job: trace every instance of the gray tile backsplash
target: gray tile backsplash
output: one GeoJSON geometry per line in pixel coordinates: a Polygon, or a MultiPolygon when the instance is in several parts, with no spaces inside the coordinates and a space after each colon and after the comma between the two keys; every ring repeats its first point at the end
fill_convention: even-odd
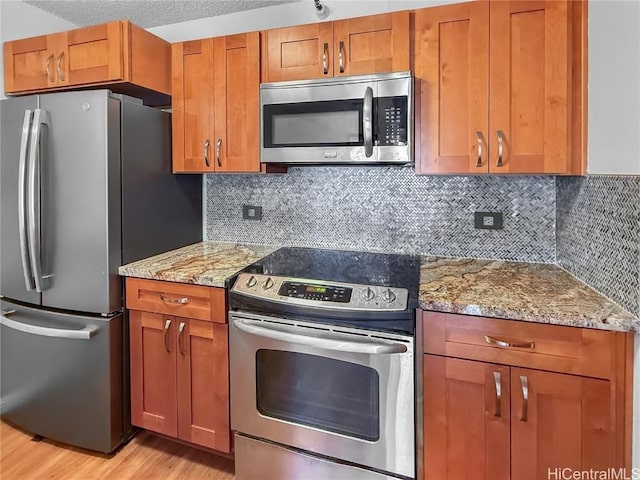
{"type": "Polygon", "coordinates": [[[557,263],[574,275],[635,315],[640,317],[640,176],[589,176],[585,177],[557,177],[557,263]]]}
{"type": "Polygon", "coordinates": [[[253,175],[206,175],[206,240],[331,248],[364,249],[431,254],[440,256],[467,257],[553,263],[555,259],[556,184],[552,176],[416,176],[412,167],[342,167],[292,167],[287,174],[253,175]],[[475,230],[473,211],[502,211],[504,219],[504,230],[475,230]],[[262,221],[242,220],[242,205],[262,205],[262,221]]]}

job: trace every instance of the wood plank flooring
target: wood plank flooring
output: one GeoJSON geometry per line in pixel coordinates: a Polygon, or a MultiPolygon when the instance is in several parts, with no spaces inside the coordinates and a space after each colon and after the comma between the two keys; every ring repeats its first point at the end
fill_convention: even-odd
{"type": "Polygon", "coordinates": [[[100,454],[55,443],[49,440],[33,441],[33,436],[4,422],[0,422],[0,480],[125,480],[129,479],[144,480],[195,480],[199,479],[216,480],[234,480],[233,461],[196,449],[153,436],[145,432],[138,433],[129,443],[111,455],[100,454]]]}

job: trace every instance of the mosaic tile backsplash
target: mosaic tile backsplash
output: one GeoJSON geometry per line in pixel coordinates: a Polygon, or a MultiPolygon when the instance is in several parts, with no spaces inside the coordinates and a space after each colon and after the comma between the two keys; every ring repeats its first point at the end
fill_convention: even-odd
{"type": "Polygon", "coordinates": [[[588,176],[584,177],[557,177],[557,263],[578,278],[635,315],[640,317],[640,176],[588,176]]]}
{"type": "Polygon", "coordinates": [[[550,263],[555,263],[556,184],[553,176],[416,176],[412,167],[293,167],[285,174],[253,175],[206,175],[206,240],[289,246],[377,250],[402,253],[407,252],[452,257],[467,257],[550,263]],[[503,213],[504,230],[478,230],[474,228],[474,211],[499,211],[503,213]],[[262,221],[242,220],[242,205],[262,206],[262,221]]]}

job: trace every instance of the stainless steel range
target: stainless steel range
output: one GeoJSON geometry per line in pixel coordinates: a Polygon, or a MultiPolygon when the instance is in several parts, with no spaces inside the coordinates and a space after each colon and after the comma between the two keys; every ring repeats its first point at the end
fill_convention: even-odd
{"type": "Polygon", "coordinates": [[[414,336],[419,266],[416,256],[408,256],[284,247],[247,268],[237,278],[230,292],[231,420],[235,432],[236,476],[239,480],[267,479],[290,480],[415,478],[414,336]]]}

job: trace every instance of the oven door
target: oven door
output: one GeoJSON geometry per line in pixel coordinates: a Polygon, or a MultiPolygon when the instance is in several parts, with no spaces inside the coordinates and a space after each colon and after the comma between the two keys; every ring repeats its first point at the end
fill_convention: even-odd
{"type": "Polygon", "coordinates": [[[413,478],[415,471],[413,348],[412,337],[281,319],[233,311],[230,315],[231,420],[232,430],[342,460],[413,478]]]}

